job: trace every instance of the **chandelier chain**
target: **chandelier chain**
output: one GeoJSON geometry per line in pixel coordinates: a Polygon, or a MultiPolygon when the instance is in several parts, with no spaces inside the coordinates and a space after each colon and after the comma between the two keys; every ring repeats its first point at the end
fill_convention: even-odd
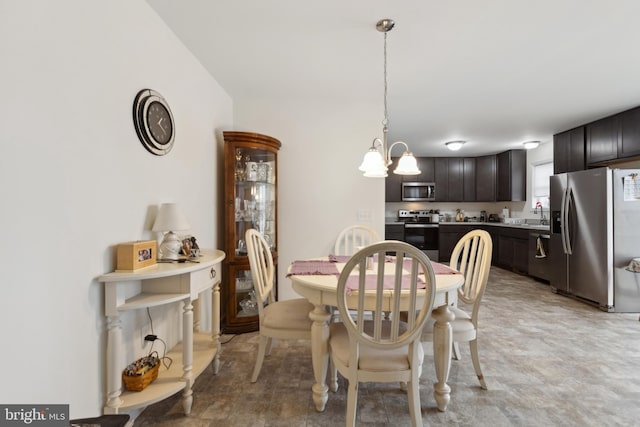
{"type": "Polygon", "coordinates": [[[388,88],[387,87],[387,31],[384,34],[384,114],[383,125],[388,126],[388,120],[387,99],[387,92],[388,88]]]}

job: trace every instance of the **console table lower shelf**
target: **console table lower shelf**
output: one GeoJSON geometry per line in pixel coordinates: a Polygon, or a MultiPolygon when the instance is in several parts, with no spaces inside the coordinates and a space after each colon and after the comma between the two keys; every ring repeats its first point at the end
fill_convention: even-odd
{"type": "MultiPolygon", "coordinates": [[[[121,404],[115,408],[107,406],[103,409],[105,414],[115,414],[128,411],[153,404],[173,395],[186,388],[187,382],[184,378],[183,363],[183,345],[179,343],[165,355],[173,360],[168,370],[163,364],[159,369],[158,378],[141,391],[123,391],[120,396],[121,404]]],[[[213,346],[211,335],[203,333],[194,333],[193,354],[193,362],[191,374],[194,381],[211,363],[215,374],[219,371],[218,347],[213,346]]],[[[190,404],[188,409],[184,407],[185,413],[190,413],[190,404]]],[[[189,386],[189,398],[192,393],[189,386]]]]}

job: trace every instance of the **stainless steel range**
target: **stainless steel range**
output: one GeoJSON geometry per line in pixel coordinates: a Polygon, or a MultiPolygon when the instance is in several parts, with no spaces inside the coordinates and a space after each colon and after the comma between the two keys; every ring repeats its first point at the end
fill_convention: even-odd
{"type": "Polygon", "coordinates": [[[439,257],[439,252],[438,248],[439,244],[438,238],[439,232],[439,226],[437,222],[432,222],[432,218],[437,218],[433,211],[423,210],[398,210],[398,220],[404,223],[405,231],[405,241],[421,250],[433,261],[438,261],[439,257]]]}

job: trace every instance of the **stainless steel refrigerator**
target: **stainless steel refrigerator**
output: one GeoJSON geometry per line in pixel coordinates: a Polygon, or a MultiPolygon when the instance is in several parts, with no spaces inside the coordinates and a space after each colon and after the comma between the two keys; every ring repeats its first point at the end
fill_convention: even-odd
{"type": "Polygon", "coordinates": [[[640,312],[640,274],[625,269],[633,258],[640,258],[640,169],[611,169],[607,167],[556,175],[550,178],[551,239],[548,255],[551,259],[551,286],[554,291],[572,296],[611,312],[640,312]]]}

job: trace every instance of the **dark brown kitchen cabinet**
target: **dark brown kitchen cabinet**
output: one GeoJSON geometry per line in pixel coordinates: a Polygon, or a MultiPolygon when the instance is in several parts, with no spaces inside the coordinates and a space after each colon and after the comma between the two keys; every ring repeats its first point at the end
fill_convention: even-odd
{"type": "Polygon", "coordinates": [[[592,122],[586,125],[586,161],[588,165],[592,165],[617,159],[618,155],[619,115],[615,115],[592,122]]]}
{"type": "Polygon", "coordinates": [[[463,194],[462,201],[469,202],[476,202],[476,158],[463,158],[462,162],[463,172],[463,194]]]}
{"type": "Polygon", "coordinates": [[[476,175],[475,179],[476,189],[476,196],[475,201],[482,202],[494,202],[496,199],[496,156],[494,155],[477,157],[475,171],[476,175]]]}
{"type": "Polygon", "coordinates": [[[405,241],[405,229],[404,224],[385,224],[385,240],[394,240],[405,241]]]}
{"type": "MultiPolygon", "coordinates": [[[[385,202],[398,202],[402,201],[402,184],[403,176],[395,174],[392,170],[388,170],[388,175],[385,179],[385,202]]],[[[392,158],[392,167],[397,164],[398,158],[392,158]]]]}
{"type": "Polygon", "coordinates": [[[498,250],[498,240],[499,232],[498,227],[490,226],[484,226],[480,228],[486,231],[490,234],[492,241],[492,265],[497,264],[498,250]]]}
{"type": "Polygon", "coordinates": [[[435,158],[435,172],[436,194],[436,201],[453,201],[458,202],[463,200],[464,188],[464,175],[463,158],[452,157],[450,158],[435,158]]]}
{"type": "Polygon", "coordinates": [[[503,227],[498,232],[498,247],[497,258],[494,263],[499,267],[526,274],[528,273],[528,258],[529,230],[525,229],[520,229],[508,227],[503,227]]]}
{"type": "Polygon", "coordinates": [[[431,157],[416,157],[418,169],[422,172],[418,175],[411,175],[403,176],[402,179],[405,182],[435,182],[435,158],[431,157]]]}
{"type": "Polygon", "coordinates": [[[576,128],[554,135],[553,147],[554,165],[554,174],[577,171],[585,169],[585,126],[576,128]]]}
{"type": "Polygon", "coordinates": [[[510,150],[497,155],[497,201],[526,201],[526,150],[510,150]]]}
{"type": "Polygon", "coordinates": [[[554,135],[554,173],[559,173],[585,169],[589,167],[597,167],[610,164],[618,160],[640,157],[640,106],[603,118],[574,129],[554,135]],[[582,138],[582,129],[584,129],[584,158],[580,150],[582,138]]]}
{"type": "Polygon", "coordinates": [[[479,227],[472,225],[445,225],[441,224],[439,227],[439,262],[448,262],[450,259],[452,251],[459,240],[468,232],[479,227]]]}
{"type": "Polygon", "coordinates": [[[448,185],[449,181],[448,174],[449,169],[448,164],[448,158],[436,158],[434,162],[435,177],[436,191],[436,201],[449,201],[448,190],[448,185]]]}
{"type": "Polygon", "coordinates": [[[636,107],[636,108],[626,111],[620,114],[620,131],[617,149],[618,158],[625,158],[640,155],[640,107],[636,107]]]}
{"type": "Polygon", "coordinates": [[[549,254],[549,235],[547,235],[536,233],[529,233],[528,266],[528,274],[533,277],[548,281],[550,281],[551,269],[549,254]],[[538,252],[538,241],[542,248],[543,254],[538,252]],[[541,255],[547,255],[544,257],[541,255]]]}

